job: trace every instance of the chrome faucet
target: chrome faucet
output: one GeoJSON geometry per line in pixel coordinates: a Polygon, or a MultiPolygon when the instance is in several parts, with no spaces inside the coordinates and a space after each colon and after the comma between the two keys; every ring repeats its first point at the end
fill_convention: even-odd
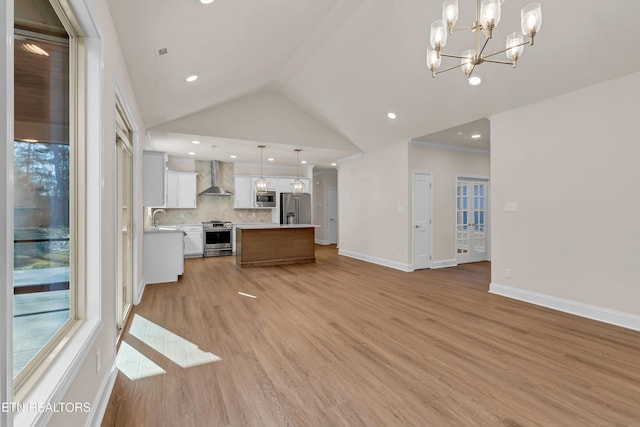
{"type": "Polygon", "coordinates": [[[153,212],[152,216],[152,220],[154,228],[155,226],[156,228],[157,224],[156,214],[160,212],[164,214],[164,215],[166,219],[166,212],[162,209],[157,209],[153,212]]]}

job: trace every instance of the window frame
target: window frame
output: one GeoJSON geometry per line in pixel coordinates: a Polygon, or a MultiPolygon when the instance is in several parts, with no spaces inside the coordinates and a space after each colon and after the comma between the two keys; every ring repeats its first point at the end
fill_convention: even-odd
{"type": "MultiPolygon", "coordinates": [[[[78,184],[82,179],[78,172],[79,158],[78,151],[84,142],[77,134],[74,124],[79,121],[74,117],[79,113],[75,103],[77,64],[77,38],[70,34],[67,45],[69,50],[69,106],[70,110],[69,127],[69,221],[70,246],[69,263],[69,318],[65,322],[49,340],[20,371],[13,379],[14,395],[19,398],[26,393],[41,371],[46,370],[48,365],[47,361],[52,359],[59,351],[60,344],[72,334],[76,322],[80,319],[78,315],[78,294],[85,282],[80,280],[78,267],[84,264],[82,256],[81,240],[79,236],[81,220],[84,216],[84,210],[79,202],[80,197],[77,191],[78,184]]],[[[43,34],[31,30],[14,29],[14,34],[50,41],[55,43],[62,42],[60,38],[43,34]]]]}
{"type": "MultiPolygon", "coordinates": [[[[0,243],[5,255],[0,257],[0,280],[7,284],[13,282],[13,214],[9,209],[13,204],[13,190],[8,188],[13,176],[13,144],[7,143],[13,140],[13,25],[14,14],[13,0],[8,0],[0,4],[0,28],[3,41],[0,45],[0,55],[4,60],[5,68],[0,70],[0,92],[7,94],[0,102],[0,117],[4,118],[1,123],[0,130],[4,143],[0,150],[0,170],[5,170],[0,175],[0,243]]],[[[0,292],[0,305],[4,314],[2,319],[0,336],[5,337],[4,342],[0,342],[0,402],[12,402],[13,372],[13,286],[4,286],[4,292],[0,292]]],[[[12,425],[13,415],[10,411],[4,412],[0,411],[0,425],[12,425]]]]}
{"type": "MultiPolygon", "coordinates": [[[[89,5],[83,0],[49,0],[70,35],[75,41],[74,53],[70,52],[70,73],[75,72],[75,80],[70,87],[72,97],[70,103],[76,106],[70,118],[70,136],[77,141],[74,156],[76,182],[72,193],[74,210],[73,225],[76,229],[76,268],[72,269],[73,279],[77,284],[75,303],[76,320],[55,350],[56,356],[49,359],[46,368],[34,372],[28,390],[24,385],[15,393],[12,370],[13,348],[13,287],[6,286],[6,291],[0,295],[0,305],[5,308],[4,339],[0,341],[0,377],[1,381],[0,396],[3,402],[21,402],[27,404],[53,404],[61,401],[83,365],[93,360],[92,352],[102,331],[102,281],[101,262],[103,250],[101,246],[103,190],[101,184],[103,173],[101,154],[103,143],[102,130],[102,62],[104,46],[89,5]]],[[[14,0],[6,0],[0,8],[0,31],[6,41],[0,48],[0,55],[6,59],[6,68],[0,72],[0,87],[7,95],[5,102],[0,104],[0,111],[7,118],[0,130],[6,141],[0,153],[0,162],[8,167],[0,174],[0,209],[0,229],[0,241],[4,243],[6,254],[0,261],[0,276],[13,284],[13,144],[6,143],[14,140],[13,129],[13,44],[14,0]]],[[[0,425],[45,425],[54,413],[48,412],[0,412],[0,425]]],[[[113,368],[108,360],[101,369],[96,365],[96,374],[105,376],[105,371],[113,368]]],[[[100,410],[94,401],[92,405],[91,418],[100,410]]]]}

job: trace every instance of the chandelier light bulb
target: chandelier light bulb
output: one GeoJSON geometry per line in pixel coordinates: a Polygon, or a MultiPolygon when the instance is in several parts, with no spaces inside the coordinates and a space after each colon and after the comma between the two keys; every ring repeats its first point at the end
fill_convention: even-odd
{"type": "Polygon", "coordinates": [[[524,49],[522,44],[524,43],[524,35],[519,32],[515,32],[508,35],[506,41],[506,49],[505,54],[513,63],[514,68],[516,63],[522,54],[524,49]]]}
{"type": "Polygon", "coordinates": [[[456,23],[458,19],[458,0],[445,0],[443,3],[443,20],[446,24],[448,33],[450,34],[453,32],[453,28],[456,23]]]}
{"type": "Polygon", "coordinates": [[[427,63],[428,67],[432,72],[434,78],[435,76],[435,72],[439,67],[441,63],[441,58],[436,51],[428,48],[427,51],[427,63]]]}
{"type": "Polygon", "coordinates": [[[473,62],[473,58],[475,55],[475,49],[470,49],[462,52],[461,57],[461,65],[462,63],[461,69],[464,74],[469,78],[473,70],[474,66],[473,62]]]}
{"type": "Polygon", "coordinates": [[[500,0],[482,0],[481,7],[481,23],[483,27],[487,32],[487,37],[491,38],[494,27],[498,25],[501,17],[501,6],[500,0]]]}
{"type": "Polygon", "coordinates": [[[445,25],[442,20],[436,20],[431,25],[430,42],[432,48],[438,51],[440,48],[445,46],[447,41],[447,33],[445,25]]]}
{"type": "Polygon", "coordinates": [[[540,29],[541,25],[542,18],[541,13],[541,3],[532,3],[525,6],[521,11],[521,27],[523,34],[527,35],[531,39],[530,44],[533,45],[533,39],[540,29]]]}

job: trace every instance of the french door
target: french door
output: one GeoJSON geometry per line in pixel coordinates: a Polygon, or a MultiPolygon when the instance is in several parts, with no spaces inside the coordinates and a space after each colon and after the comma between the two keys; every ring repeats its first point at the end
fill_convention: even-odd
{"type": "Polygon", "coordinates": [[[116,122],[117,126],[116,135],[116,145],[117,215],[117,290],[116,294],[117,300],[116,312],[117,328],[122,329],[132,305],[133,295],[133,265],[134,261],[133,248],[133,157],[131,139],[131,132],[121,108],[118,102],[116,113],[116,122]]]}
{"type": "Polygon", "coordinates": [[[457,181],[456,196],[456,263],[464,263],[489,260],[489,225],[488,196],[489,186],[488,180],[482,179],[459,178],[457,181]]]}

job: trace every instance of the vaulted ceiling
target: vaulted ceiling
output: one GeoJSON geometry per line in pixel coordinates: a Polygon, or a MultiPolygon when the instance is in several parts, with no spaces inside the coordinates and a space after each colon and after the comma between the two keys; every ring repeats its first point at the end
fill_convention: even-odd
{"type": "MultiPolygon", "coordinates": [[[[158,147],[175,147],[174,155],[193,149],[189,141],[195,138],[225,150],[265,143],[285,150],[300,145],[313,157],[314,149],[325,154],[309,161],[324,166],[333,160],[383,145],[416,138],[437,143],[456,143],[454,136],[447,139],[446,130],[459,137],[457,127],[501,112],[640,70],[640,58],[635,28],[640,17],[640,4],[637,0],[601,1],[542,1],[543,23],[533,47],[526,47],[517,67],[484,63],[476,69],[484,80],[480,86],[470,86],[458,69],[432,78],[424,63],[431,22],[441,17],[441,0],[217,0],[206,6],[195,0],[108,0],[113,19],[145,124],[158,147]],[[199,79],[191,84],[184,81],[189,74],[198,74],[199,79]],[[395,120],[387,119],[388,111],[398,114],[395,120]],[[252,106],[243,111],[238,105],[252,106]]],[[[502,18],[487,49],[492,51],[502,49],[507,34],[520,29],[520,9],[531,0],[506,0],[502,7],[502,18]]],[[[473,36],[468,31],[455,33],[444,50],[456,54],[474,45],[473,36]]],[[[475,10],[474,0],[459,0],[461,26],[471,24],[475,10]]],[[[229,153],[210,149],[198,151],[197,158],[216,158],[229,153]]]]}

